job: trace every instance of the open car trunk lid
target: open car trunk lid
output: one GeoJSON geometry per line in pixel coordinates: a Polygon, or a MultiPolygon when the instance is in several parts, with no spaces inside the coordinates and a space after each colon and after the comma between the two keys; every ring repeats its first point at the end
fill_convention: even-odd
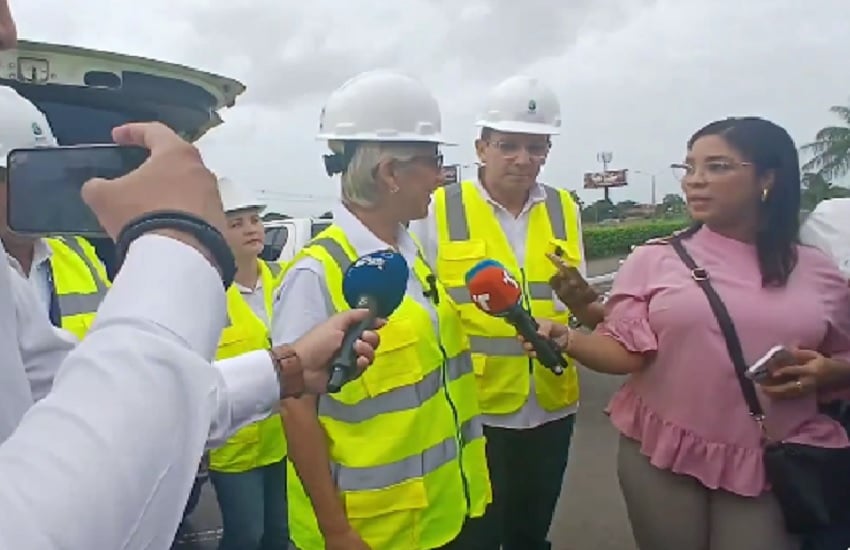
{"type": "MultiPolygon", "coordinates": [[[[161,121],[189,141],[195,141],[211,129],[223,122],[218,113],[222,108],[233,106],[237,97],[245,91],[245,86],[236,80],[175,64],[139,57],[70,46],[20,40],[17,49],[0,52],[0,85],[11,87],[37,105],[47,116],[58,142],[62,145],[111,142],[111,129],[126,122],[161,121]]],[[[93,241],[111,276],[114,272],[112,241],[96,239],[93,241]]]]}

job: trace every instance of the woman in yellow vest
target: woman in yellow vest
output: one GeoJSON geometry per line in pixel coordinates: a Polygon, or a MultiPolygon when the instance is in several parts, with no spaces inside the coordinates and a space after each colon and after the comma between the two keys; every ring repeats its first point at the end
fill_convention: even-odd
{"type": "MultiPolygon", "coordinates": [[[[289,542],[286,502],[286,445],[279,414],[266,419],[245,427],[239,431],[221,447],[211,451],[209,469],[211,481],[216,491],[223,522],[223,534],[219,550],[286,550],[289,542]]],[[[220,360],[267,348],[270,340],[269,331],[273,295],[280,283],[282,270],[281,265],[265,262],[258,257],[264,246],[264,231],[260,216],[264,206],[250,197],[230,179],[220,178],[219,187],[228,222],[225,236],[234,254],[238,268],[234,284],[226,291],[228,321],[222,333],[216,358],[220,360]]]]}
{"type": "Polygon", "coordinates": [[[357,257],[391,247],[403,256],[411,269],[406,296],[381,331],[381,345],[371,368],[337,392],[320,398],[304,397],[281,405],[292,464],[298,475],[288,475],[291,539],[302,550],[376,550],[475,549],[475,541],[467,538],[470,527],[492,500],[468,342],[452,301],[437,282],[404,225],[426,214],[432,191],[440,184],[440,113],[436,101],[422,84],[409,77],[386,71],[374,71],[352,78],[331,96],[322,113],[320,139],[327,139],[333,154],[325,156],[328,174],[341,174],[343,203],[334,210],[334,224],[317,236],[286,269],[272,331],[277,342],[297,337],[334,313],[348,308],[341,289],[344,271],[357,257]]]}

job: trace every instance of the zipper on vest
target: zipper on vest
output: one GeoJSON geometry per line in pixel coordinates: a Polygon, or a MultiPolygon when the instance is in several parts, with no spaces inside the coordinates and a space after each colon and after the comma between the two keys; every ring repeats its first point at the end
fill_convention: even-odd
{"type": "Polygon", "coordinates": [[[458,445],[458,462],[466,506],[466,516],[468,516],[471,509],[471,500],[469,487],[467,478],[464,471],[463,460],[463,455],[465,443],[457,409],[451,397],[449,389],[448,368],[448,356],[440,340],[439,345],[443,360],[441,368],[443,379],[443,388],[446,399],[452,412],[456,434],[455,438],[458,445]]]}
{"type": "MultiPolygon", "coordinates": [[[[521,279],[523,308],[531,315],[531,305],[528,291],[527,280],[525,270],[523,267],[519,267],[520,271],[521,279]]],[[[527,357],[528,365],[529,374],[533,374],[534,367],[532,357],[527,357]]]]}

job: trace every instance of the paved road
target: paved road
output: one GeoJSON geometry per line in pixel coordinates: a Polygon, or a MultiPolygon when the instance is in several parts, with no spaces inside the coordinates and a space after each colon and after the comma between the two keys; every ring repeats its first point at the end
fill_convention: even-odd
{"type": "MultiPolygon", "coordinates": [[[[553,550],[636,550],[629,528],[617,483],[615,467],[617,436],[603,412],[609,398],[623,380],[582,370],[580,374],[582,395],[577,427],[572,446],[571,457],[563,490],[551,531],[553,550]]],[[[207,483],[198,507],[189,519],[184,532],[179,534],[174,549],[189,550],[214,550],[220,534],[220,519],[213,489],[207,483]]],[[[598,275],[616,269],[617,259],[590,261],[588,268],[589,276],[598,275]]]]}

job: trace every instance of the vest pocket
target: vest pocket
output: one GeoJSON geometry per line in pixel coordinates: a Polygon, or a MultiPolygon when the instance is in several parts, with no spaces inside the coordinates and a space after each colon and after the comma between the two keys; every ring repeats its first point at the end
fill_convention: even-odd
{"type": "Polygon", "coordinates": [[[487,257],[487,249],[486,242],[482,240],[470,240],[459,242],[446,242],[440,243],[439,254],[439,270],[441,279],[449,286],[465,285],[465,277],[468,270],[487,257]]]}
{"type": "Polygon", "coordinates": [[[346,514],[353,529],[373,548],[417,548],[420,544],[420,516],[428,507],[428,500],[424,480],[420,478],[413,478],[392,486],[376,490],[349,492],[344,493],[346,514]]]}
{"type": "Polygon", "coordinates": [[[381,342],[373,365],[366,369],[360,379],[367,395],[373,397],[390,391],[397,388],[414,384],[423,379],[423,371],[417,355],[415,345],[418,339],[412,323],[407,319],[397,319],[390,322],[380,329],[381,342]]]}

